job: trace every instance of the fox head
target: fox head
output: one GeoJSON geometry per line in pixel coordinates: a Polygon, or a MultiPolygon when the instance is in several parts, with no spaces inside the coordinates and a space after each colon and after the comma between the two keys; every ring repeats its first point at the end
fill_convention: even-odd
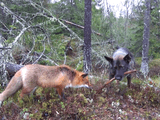
{"type": "Polygon", "coordinates": [[[88,74],[84,73],[80,73],[82,72],[78,73],[68,86],[65,87],[69,87],[80,88],[80,87],[91,88],[91,85],[88,78],[88,74]]]}

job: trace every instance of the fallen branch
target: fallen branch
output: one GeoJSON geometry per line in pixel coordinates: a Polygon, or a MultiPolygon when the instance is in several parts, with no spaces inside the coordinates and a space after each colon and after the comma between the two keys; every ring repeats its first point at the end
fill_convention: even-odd
{"type": "Polygon", "coordinates": [[[5,49],[13,49],[10,47],[0,47],[0,49],[4,50],[5,49]]]}
{"type": "MultiPolygon", "coordinates": [[[[107,81],[101,88],[97,90],[97,94],[101,93],[102,89],[107,85],[113,81],[116,80],[115,77],[113,78],[112,79],[107,81]]],[[[134,73],[132,72],[136,72],[136,70],[131,70],[126,72],[125,71],[124,75],[134,73]]]]}
{"type": "MultiPolygon", "coordinates": [[[[79,25],[69,21],[62,19],[59,20],[63,21],[68,24],[75,26],[79,28],[84,29],[84,26],[79,25]]],[[[100,36],[103,36],[101,34],[97,32],[92,30],[92,32],[100,36]]]]}

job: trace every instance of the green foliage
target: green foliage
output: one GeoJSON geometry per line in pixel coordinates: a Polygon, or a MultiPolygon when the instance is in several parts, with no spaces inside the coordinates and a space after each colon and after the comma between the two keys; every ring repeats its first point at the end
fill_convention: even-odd
{"type": "Polygon", "coordinates": [[[77,70],[79,71],[83,71],[83,62],[81,61],[78,65],[77,70]]]}
{"type": "Polygon", "coordinates": [[[36,91],[37,96],[38,95],[41,95],[43,90],[43,88],[42,87],[38,87],[36,91]]]}
{"type": "MultiPolygon", "coordinates": [[[[61,0],[61,1],[57,3],[52,6],[54,9],[53,13],[61,19],[67,20],[77,24],[80,25],[84,26],[83,25],[84,19],[84,0],[78,1],[80,0],[75,0],[71,1],[61,0]]],[[[73,31],[79,35],[83,36],[81,35],[83,35],[83,30],[79,30],[79,28],[77,29],[76,27],[69,25],[69,26],[73,31]]],[[[64,33],[69,31],[63,31],[63,34],[66,34],[64,33]]]]}
{"type": "Polygon", "coordinates": [[[137,57],[135,58],[136,64],[141,65],[142,59],[141,57],[137,57]]]}
{"type": "Polygon", "coordinates": [[[37,63],[40,64],[44,65],[48,65],[52,66],[51,62],[48,60],[41,60],[37,63]]]}
{"type": "Polygon", "coordinates": [[[65,106],[63,102],[60,102],[62,108],[63,108],[64,110],[65,106]]]}
{"type": "MultiPolygon", "coordinates": [[[[138,16],[134,19],[131,19],[131,26],[132,24],[131,29],[133,32],[131,39],[132,42],[133,40],[133,45],[128,48],[131,48],[133,52],[134,52],[137,57],[141,56],[142,47],[143,33],[144,24],[143,23],[144,12],[146,8],[145,9],[145,5],[144,3],[139,6],[138,6],[140,11],[136,11],[138,9],[135,9],[135,13],[138,16]]],[[[158,51],[159,50],[160,42],[158,42],[159,40],[159,35],[158,35],[160,30],[159,30],[158,26],[158,22],[160,22],[160,20],[158,16],[159,16],[159,10],[158,12],[159,7],[155,4],[157,4],[160,2],[155,3],[157,2],[151,2],[151,8],[153,7],[153,9],[151,9],[151,16],[150,30],[149,47],[149,56],[151,56],[153,58],[159,58],[160,55],[158,51]]]]}
{"type": "Polygon", "coordinates": [[[23,113],[28,112],[28,108],[23,108],[23,113]]]}
{"type": "Polygon", "coordinates": [[[141,85],[143,82],[143,81],[137,78],[135,78],[132,80],[132,84],[133,83],[137,85],[141,85]]]}

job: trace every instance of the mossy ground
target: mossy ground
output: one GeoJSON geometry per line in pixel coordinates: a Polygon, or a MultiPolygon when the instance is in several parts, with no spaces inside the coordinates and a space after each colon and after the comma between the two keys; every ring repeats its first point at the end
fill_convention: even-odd
{"type": "Polygon", "coordinates": [[[105,88],[103,90],[100,94],[97,94],[95,90],[101,87],[104,83],[108,77],[104,76],[92,78],[93,82],[94,80],[93,90],[83,88],[76,89],[72,88],[66,88],[64,92],[66,100],[60,100],[54,88],[44,88],[46,89],[38,88],[34,95],[26,96],[22,101],[19,97],[20,91],[13,96],[8,98],[0,109],[0,119],[10,119],[14,120],[20,119],[24,119],[25,113],[29,113],[28,118],[33,120],[37,119],[41,119],[58,120],[58,119],[65,120],[78,120],[80,119],[85,120],[89,119],[102,120],[113,120],[111,119],[120,120],[140,120],[144,119],[149,120],[156,120],[160,119],[160,94],[159,81],[160,79],[159,74],[156,74],[153,72],[156,65],[156,71],[160,70],[158,64],[154,63],[154,66],[150,61],[151,66],[150,67],[150,77],[153,82],[148,81],[144,79],[136,77],[136,75],[133,75],[132,84],[132,88],[130,89],[127,88],[126,79],[125,79],[118,84],[115,81],[105,88]]]}

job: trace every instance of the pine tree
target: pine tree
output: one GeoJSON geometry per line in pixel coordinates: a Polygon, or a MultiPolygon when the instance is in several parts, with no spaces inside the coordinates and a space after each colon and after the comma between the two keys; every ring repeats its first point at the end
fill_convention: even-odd
{"type": "Polygon", "coordinates": [[[83,67],[84,71],[84,72],[88,73],[91,69],[91,0],[85,0],[85,11],[84,26],[84,69],[83,67]]]}

